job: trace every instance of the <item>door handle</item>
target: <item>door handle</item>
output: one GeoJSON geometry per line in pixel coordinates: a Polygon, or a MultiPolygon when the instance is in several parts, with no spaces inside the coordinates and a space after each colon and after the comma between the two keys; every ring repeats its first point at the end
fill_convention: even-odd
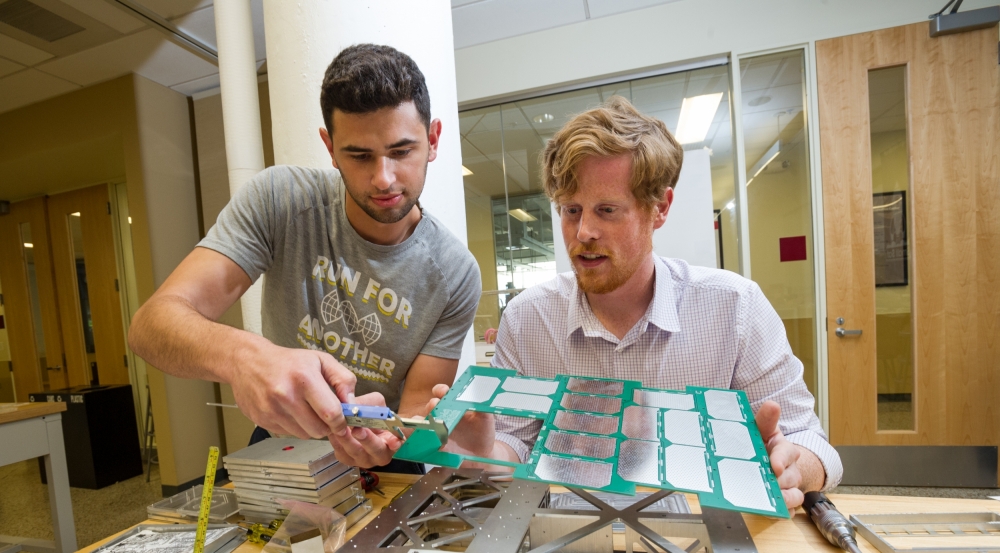
{"type": "Polygon", "coordinates": [[[862,335],[862,330],[858,329],[859,330],[846,330],[842,328],[838,327],[835,331],[836,336],[841,338],[847,336],[858,336],[862,335]]]}

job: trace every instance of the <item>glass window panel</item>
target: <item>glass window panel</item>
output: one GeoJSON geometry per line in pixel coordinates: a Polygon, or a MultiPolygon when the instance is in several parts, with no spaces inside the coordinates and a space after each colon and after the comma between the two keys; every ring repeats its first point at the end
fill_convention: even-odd
{"type": "Polygon", "coordinates": [[[45,391],[50,390],[49,379],[45,340],[40,303],[35,261],[35,246],[30,224],[25,222],[19,224],[21,237],[23,257],[25,265],[29,296],[32,323],[38,360],[36,370],[40,371],[41,379],[45,391]]]}
{"type": "Polygon", "coordinates": [[[91,381],[94,385],[99,384],[96,360],[93,326],[87,281],[82,226],[81,221],[82,215],[78,212],[66,215],[74,256],[75,275],[77,284],[77,295],[80,305],[80,313],[82,321],[82,329],[87,357],[92,376],[91,381]]]}
{"type": "Polygon", "coordinates": [[[868,78],[873,203],[876,329],[878,414],[878,430],[914,430],[914,386],[912,292],[910,284],[909,253],[909,166],[905,85],[906,78],[905,65],[869,71],[868,78]]]}
{"type": "Polygon", "coordinates": [[[781,318],[793,353],[804,364],[804,379],[811,393],[817,394],[815,275],[813,252],[811,183],[809,167],[809,154],[804,106],[805,100],[804,51],[797,50],[740,60],[745,157],[750,244],[751,274],[781,318]]]}
{"type": "Polygon", "coordinates": [[[710,152],[713,206],[716,217],[716,262],[719,267],[739,273],[739,256],[732,127],[731,122],[728,65],[723,65],[631,81],[632,104],[643,113],[661,119],[681,141],[685,150],[706,149],[710,152]],[[682,109],[686,99],[690,102],[710,101],[708,109],[702,110],[687,125],[681,136],[677,135],[682,109]]]}
{"type": "Polygon", "coordinates": [[[504,247],[509,243],[507,218],[495,219],[492,212],[494,199],[506,199],[503,165],[502,137],[499,106],[460,113],[459,125],[461,137],[468,240],[469,247],[479,266],[482,280],[483,292],[474,322],[474,333],[477,344],[477,362],[488,363],[486,343],[487,330],[498,328],[501,309],[505,304],[506,296],[499,293],[500,288],[506,288],[506,277],[510,272],[510,252],[504,247]]]}

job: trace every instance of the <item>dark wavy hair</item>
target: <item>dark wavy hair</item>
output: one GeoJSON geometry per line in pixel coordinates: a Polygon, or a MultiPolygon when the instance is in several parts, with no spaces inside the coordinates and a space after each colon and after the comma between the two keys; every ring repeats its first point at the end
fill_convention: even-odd
{"type": "Polygon", "coordinates": [[[415,62],[407,55],[389,46],[370,44],[357,44],[349,47],[340,52],[327,68],[322,85],[320,102],[324,120],[328,132],[333,133],[332,116],[334,109],[353,114],[368,113],[387,107],[394,108],[407,101],[413,102],[426,128],[430,127],[430,100],[424,76],[415,62]]]}

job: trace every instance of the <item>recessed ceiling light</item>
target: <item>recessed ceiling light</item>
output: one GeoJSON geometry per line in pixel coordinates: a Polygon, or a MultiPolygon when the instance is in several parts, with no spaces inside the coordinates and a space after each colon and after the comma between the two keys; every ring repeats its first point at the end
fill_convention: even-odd
{"type": "Polygon", "coordinates": [[[764,95],[753,99],[748,102],[749,106],[755,107],[766,104],[766,103],[770,102],[772,98],[769,96],[764,95]]]}
{"type": "Polygon", "coordinates": [[[33,243],[23,243],[24,248],[33,248],[33,243]]]}
{"type": "Polygon", "coordinates": [[[520,221],[525,222],[535,221],[538,219],[532,215],[524,210],[520,208],[516,208],[509,211],[509,214],[520,221]]]}
{"type": "Polygon", "coordinates": [[[463,177],[465,176],[469,176],[474,174],[471,170],[466,167],[467,166],[462,165],[462,171],[463,177]]]}
{"type": "Polygon", "coordinates": [[[70,214],[70,215],[76,217],[80,217],[81,215],[81,213],[79,212],[75,212],[70,214]]]}
{"type": "Polygon", "coordinates": [[[678,123],[675,138],[682,144],[690,144],[704,141],[720,104],[723,94],[719,93],[709,94],[688,98],[684,98],[678,123]]]}
{"type": "Polygon", "coordinates": [[[554,115],[547,113],[543,113],[533,118],[533,121],[538,124],[541,124],[553,121],[554,119],[554,115]]]}

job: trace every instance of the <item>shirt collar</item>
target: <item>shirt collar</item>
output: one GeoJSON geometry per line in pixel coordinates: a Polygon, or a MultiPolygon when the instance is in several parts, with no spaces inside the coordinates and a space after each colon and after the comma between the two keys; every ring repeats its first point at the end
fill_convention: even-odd
{"type": "MultiPolygon", "coordinates": [[[[652,301],[644,317],[648,323],[652,324],[667,332],[681,332],[680,323],[677,308],[677,296],[676,285],[669,270],[661,258],[652,253],[654,260],[654,269],[655,273],[654,294],[652,301]]],[[[593,313],[584,293],[579,287],[574,275],[571,284],[569,308],[567,322],[567,339],[578,329],[582,329],[587,336],[595,336],[609,333],[600,323],[593,313]]]]}

